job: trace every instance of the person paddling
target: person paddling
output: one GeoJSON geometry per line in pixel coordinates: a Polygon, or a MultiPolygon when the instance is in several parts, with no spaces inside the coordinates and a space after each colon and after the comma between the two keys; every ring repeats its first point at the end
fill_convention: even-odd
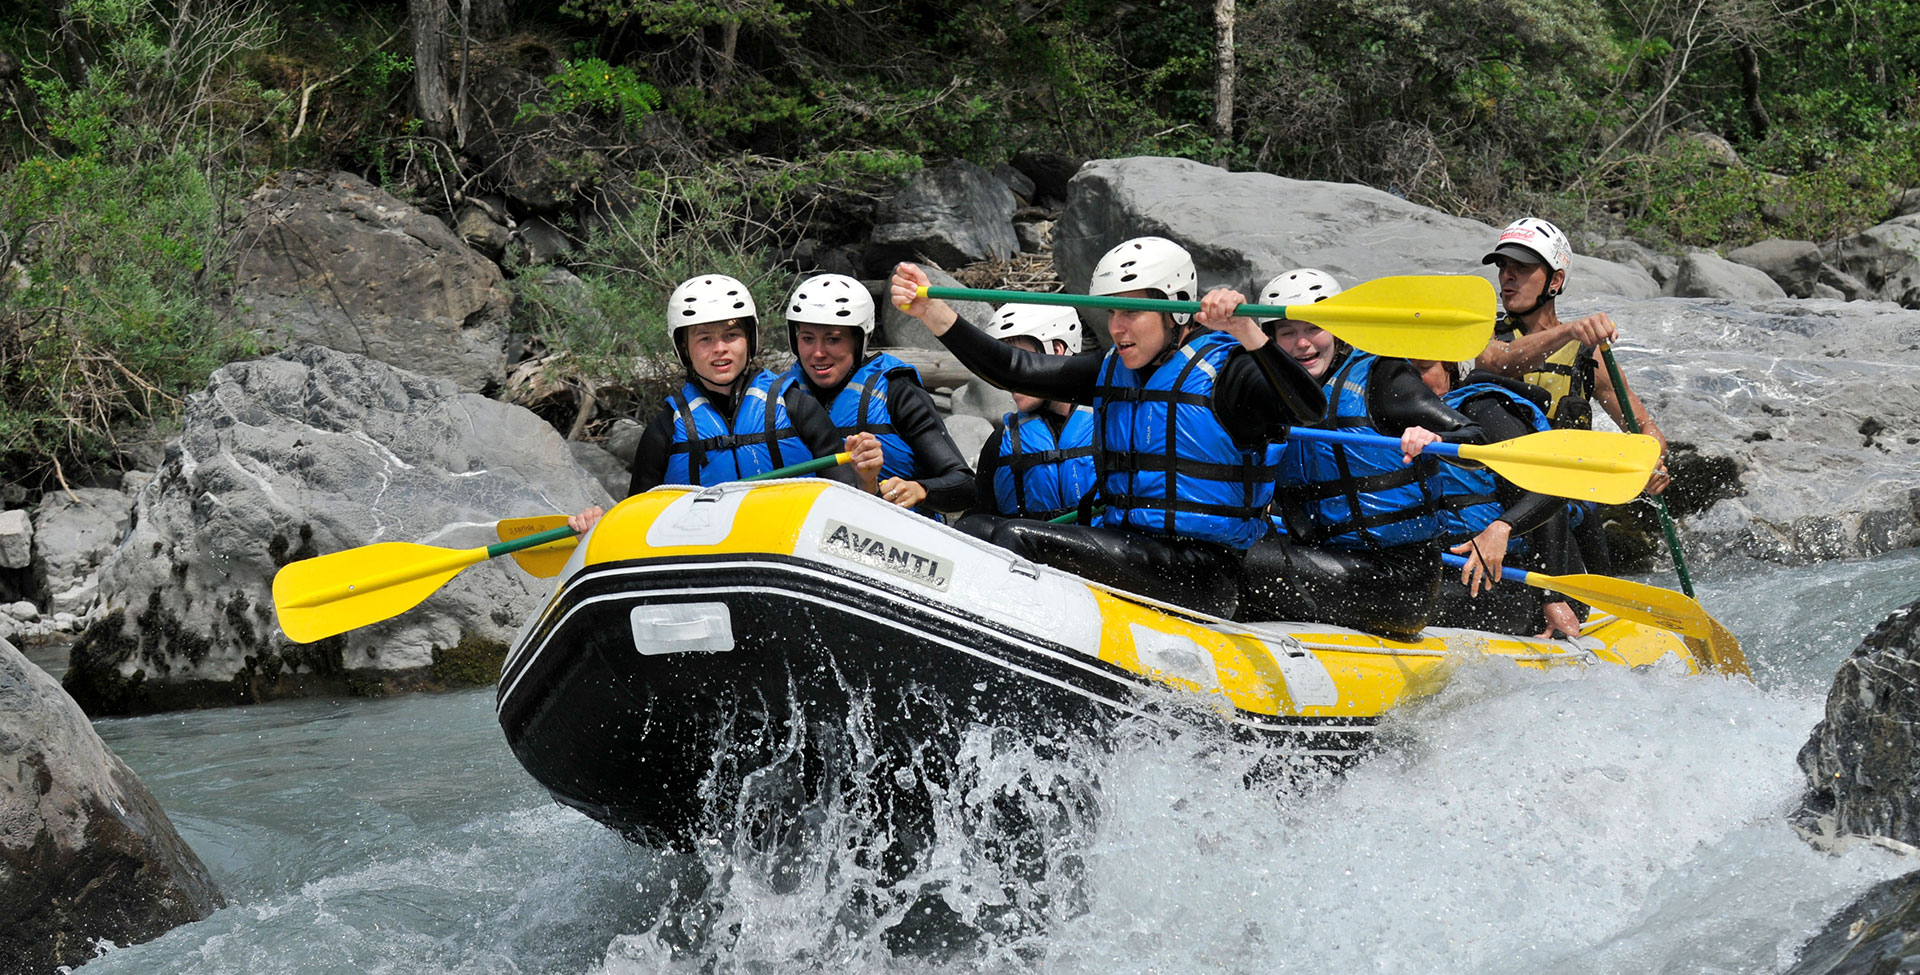
{"type": "Polygon", "coordinates": [[[875,327],[875,303],[863,284],[843,274],[820,274],[802,281],[789,298],[784,309],[792,348],[797,360],[788,376],[801,382],[828,411],[837,432],[845,437],[863,431],[878,436],[886,454],[879,494],[888,501],[934,518],[940,511],[962,511],[975,501],[974,475],[948,433],[915,368],[888,353],[870,351],[867,346],[875,327]]]}
{"type": "MultiPolygon", "coordinates": [[[[1495,265],[1504,313],[1486,350],[1477,359],[1481,368],[1542,387],[1551,395],[1548,413],[1556,429],[1588,429],[1592,421],[1592,400],[1597,399],[1619,428],[1627,429],[1618,396],[1610,383],[1595,383],[1596,372],[1604,367],[1599,347],[1617,339],[1617,327],[1604,312],[1564,321],[1558,317],[1556,300],[1565,290],[1573,253],[1567,237],[1552,223],[1532,216],[1519,218],[1502,230],[1493,250],[1484,255],[1481,263],[1495,265]]],[[[1612,570],[1602,529],[1591,504],[1585,506],[1577,530],[1582,556],[1589,571],[1606,573],[1612,570]]],[[[1670,483],[1666,464],[1668,441],[1638,396],[1629,392],[1628,398],[1641,432],[1655,437],[1661,444],[1661,458],[1647,484],[1647,493],[1659,496],[1670,483]]]]}
{"type": "MultiPolygon", "coordinates": [[[[1362,447],[1289,440],[1279,471],[1274,501],[1287,529],[1259,540],[1246,558],[1246,598],[1241,620],[1317,620],[1403,639],[1414,637],[1426,625],[1437,603],[1440,574],[1435,507],[1427,479],[1434,461],[1415,461],[1426,445],[1437,441],[1480,442],[1481,428],[1433,395],[1407,359],[1379,357],[1347,348],[1311,322],[1310,310],[1301,317],[1261,323],[1306,372],[1325,383],[1329,411],[1316,427],[1360,429],[1401,439],[1397,446],[1362,447]]],[[[1299,269],[1279,275],[1263,289],[1261,304],[1294,306],[1322,301],[1343,290],[1331,276],[1317,269],[1299,269]]],[[[1218,293],[1222,301],[1242,302],[1238,292],[1218,293]]]]}
{"type": "MultiPolygon", "coordinates": [[[[1003,415],[1001,434],[985,442],[976,465],[976,492],[983,507],[956,522],[955,527],[986,540],[1009,517],[1047,521],[1073,511],[1095,486],[1094,417],[1091,407],[1015,394],[1015,411],[1003,415]]],[[[1078,314],[1071,307],[1013,303],[1000,308],[985,330],[999,341],[1025,351],[1053,355],[1078,354],[1083,337],[1078,314]]]]}
{"type": "MultiPolygon", "coordinates": [[[[759,474],[845,450],[853,455],[851,469],[834,468],[822,475],[877,494],[884,455],[882,443],[871,434],[839,436],[825,410],[793,379],[750,366],[757,347],[757,309],[747,286],[724,274],[706,274],[682,282],[669,297],[667,332],[686,373],[686,382],[667,397],[666,407],[645,427],[631,468],[629,497],[666,483],[708,486],[759,474]]],[[[581,533],[591,529],[605,511],[597,506],[569,518],[569,525],[581,533]]]]}
{"type": "MultiPolygon", "coordinates": [[[[1507,633],[1577,638],[1581,623],[1570,603],[1546,590],[1514,585],[1495,587],[1505,565],[1557,576],[1581,572],[1571,536],[1569,503],[1556,497],[1523,490],[1483,467],[1441,463],[1431,479],[1436,494],[1439,536],[1450,551],[1469,560],[1458,579],[1444,578],[1434,624],[1507,633]]],[[[1480,425],[1490,444],[1552,429],[1545,410],[1548,395],[1540,388],[1463,364],[1413,359],[1414,366],[1433,393],[1480,425]],[[1456,382],[1457,370],[1466,374],[1456,382]]]]}
{"type": "MultiPolygon", "coordinates": [[[[1103,357],[1052,356],[1011,348],[962,318],[947,303],[918,294],[930,279],[917,266],[901,263],[892,278],[892,302],[921,320],[964,365],[990,384],[1036,398],[1090,405],[1094,411],[1099,513],[1095,525],[1058,525],[1016,519],[998,527],[992,541],[1017,553],[1114,587],[1220,616],[1232,615],[1239,602],[1240,554],[1268,529],[1264,511],[1271,497],[1276,432],[1291,423],[1317,421],[1325,407],[1319,385],[1249,321],[1231,316],[1232,307],[1215,300],[1197,316],[1151,311],[1110,310],[1106,321],[1113,348],[1103,357]]],[[[1184,249],[1166,238],[1141,236],[1107,251],[1093,270],[1090,293],[1192,301],[1198,289],[1194,262],[1184,249]]]]}

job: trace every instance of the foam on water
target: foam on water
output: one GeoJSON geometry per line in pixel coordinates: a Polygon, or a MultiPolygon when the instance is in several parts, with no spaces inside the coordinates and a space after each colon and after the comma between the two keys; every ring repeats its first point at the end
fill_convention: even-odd
{"type": "MultiPolygon", "coordinates": [[[[99,723],[110,744],[144,777],[229,893],[231,907],[148,944],[110,950],[86,972],[771,972],[990,971],[1103,972],[1775,972],[1834,911],[1873,883],[1914,865],[1873,846],[1830,857],[1804,845],[1784,823],[1804,787],[1794,757],[1820,712],[1833,668],[1875,621],[1920,590],[1920,554],[1864,562],[1714,575],[1700,599],[1743,637],[1759,683],[1599,668],[1541,673],[1484,661],[1466,665],[1443,694],[1392,716],[1374,756],[1340,776],[1283,774],[1205,727],[1174,733],[1146,721],[1128,726],[1109,749],[974,730],[955,770],[888,770],[932,789],[933,829],[915,867],[888,866],[893,823],[873,792],[854,783],[770,842],[765,831],[683,856],[644,850],[544,798],[501,744],[488,691],[372,702],[309,702],[99,723]],[[954,953],[896,954],[883,932],[933,902],[985,932],[954,953]]],[[[742,823],[778,821],[742,804],[742,823]]]]}

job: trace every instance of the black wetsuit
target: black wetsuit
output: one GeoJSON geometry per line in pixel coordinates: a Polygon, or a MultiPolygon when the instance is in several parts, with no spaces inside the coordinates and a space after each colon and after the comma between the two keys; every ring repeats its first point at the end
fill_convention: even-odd
{"type": "MultiPolygon", "coordinates": [[[[948,432],[935,407],[931,395],[916,382],[898,374],[887,386],[886,402],[894,433],[912,447],[915,478],[928,493],[922,507],[944,512],[963,511],[975,502],[974,476],[948,432]]],[[[817,387],[809,376],[803,375],[802,382],[824,410],[828,410],[860,367],[856,365],[841,382],[830,388],[817,387]]]]}
{"type": "MultiPolygon", "coordinates": [[[[1027,557],[1109,586],[1220,616],[1231,616],[1239,602],[1240,553],[1222,544],[1107,527],[1012,520],[997,527],[991,541],[1027,557]]],[[[1236,445],[1247,450],[1261,449],[1294,422],[1318,422],[1326,405],[1319,383],[1270,342],[1257,351],[1234,350],[1213,384],[1212,413],[1236,445]]],[[[967,368],[994,386],[1037,398],[1092,405],[1104,358],[1098,355],[1057,356],[1023,351],[994,339],[962,318],[940,340],[967,368]]]]}
{"type": "MultiPolygon", "coordinates": [[[[665,482],[665,471],[672,441],[676,410],[667,406],[648,424],[643,433],[630,468],[629,496],[642,493],[665,482]]],[[[840,453],[844,447],[843,440],[835,434],[833,424],[825,409],[797,383],[790,386],[782,398],[795,432],[816,457],[840,453]]],[[[751,383],[756,373],[748,370],[734,384],[730,393],[722,394],[706,390],[707,402],[731,423],[737,407],[738,392],[751,383]]],[[[821,472],[823,477],[858,486],[857,475],[849,464],[821,472]]],[[[705,390],[705,385],[695,378],[694,384],[705,390]]],[[[807,458],[796,458],[792,462],[797,463],[807,458]]]]}
{"type": "MultiPolygon", "coordinates": [[[[1416,635],[1429,621],[1438,602],[1441,565],[1437,540],[1366,549],[1339,549],[1303,542],[1276,531],[1260,541],[1246,554],[1244,599],[1238,618],[1245,620],[1314,620],[1404,639],[1416,635]]],[[[1375,433],[1396,437],[1412,426],[1422,426],[1452,443],[1480,442],[1481,427],[1436,397],[1407,360],[1381,358],[1371,369],[1366,398],[1375,433]]],[[[1329,367],[1328,376],[1338,375],[1344,356],[1329,367]]],[[[1290,514],[1289,524],[1303,524],[1304,514],[1290,514]]]]}
{"type": "MultiPolygon", "coordinates": [[[[1567,501],[1560,498],[1523,490],[1503,478],[1496,478],[1495,496],[1503,508],[1499,518],[1512,526],[1511,539],[1526,538],[1525,553],[1509,553],[1505,563],[1510,567],[1556,575],[1582,571],[1571,535],[1567,501]]],[[[1432,620],[1433,624],[1531,636],[1547,628],[1541,607],[1566,597],[1516,583],[1503,581],[1471,598],[1455,570],[1443,573],[1439,607],[1432,620]]],[[[1502,395],[1491,393],[1471,396],[1460,405],[1459,410],[1482,427],[1490,444],[1536,433],[1524,409],[1502,395]]],[[[1461,383],[1499,383],[1514,389],[1524,384],[1486,372],[1476,372],[1461,383]]],[[[1449,547],[1469,539],[1449,538],[1442,541],[1449,547]]]]}

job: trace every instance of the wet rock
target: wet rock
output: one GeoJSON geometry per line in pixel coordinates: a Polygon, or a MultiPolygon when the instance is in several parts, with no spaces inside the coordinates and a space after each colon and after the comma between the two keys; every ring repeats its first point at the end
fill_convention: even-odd
{"type": "Polygon", "coordinates": [[[570,441],[568,445],[576,463],[599,483],[614,500],[626,498],[631,481],[629,466],[600,445],[579,441],[570,441]]]}
{"type": "Polygon", "coordinates": [[[33,541],[33,527],[28,513],[22,509],[0,511],[0,568],[11,569],[25,568],[31,564],[33,541]]]}
{"type": "Polygon", "coordinates": [[[35,572],[37,584],[45,594],[66,596],[58,608],[77,612],[85,597],[73,591],[84,588],[129,529],[133,498],[118,490],[97,488],[79,488],[47,494],[34,511],[35,534],[40,543],[35,572]]]}
{"type": "Polygon", "coordinates": [[[53,972],[60,966],[79,966],[91,958],[99,941],[125,945],[150,940],[178,925],[205,918],[225,902],[204,865],[182,839],[138,776],[108,750],[77,705],[50,676],[26,659],[12,644],[0,639],[0,756],[0,871],[0,959],[8,972],[53,972]]]}
{"type": "Polygon", "coordinates": [[[1920,843],[1920,600],[1883,619],[1840,667],[1829,692],[1824,719],[1816,725],[1797,759],[1809,782],[1802,809],[1795,816],[1796,826],[1815,836],[1879,836],[1910,845],[1920,843]]]}
{"type": "Polygon", "coordinates": [[[462,211],[456,221],[454,230],[465,243],[496,261],[502,257],[511,238],[508,228],[498,223],[487,213],[477,208],[470,207],[462,211]]]}
{"type": "Polygon", "coordinates": [[[983,446],[995,433],[994,425],[988,420],[976,416],[954,415],[946,418],[945,426],[961,456],[971,463],[977,459],[983,446]]]}
{"type": "MultiPolygon", "coordinates": [[[[1289,179],[1264,173],[1234,173],[1186,160],[1151,157],[1091,161],[1076,174],[1054,236],[1054,262],[1068,292],[1084,293],[1096,262],[1108,249],[1131,237],[1150,234],[1170,237],[1186,246],[1196,259],[1201,291],[1224,285],[1248,291],[1284,270],[1305,266],[1322,268],[1348,284],[1391,274],[1443,273],[1492,275],[1490,267],[1479,262],[1498,236],[1497,228],[1468,219],[1450,216],[1369,187],[1289,179]]],[[[1613,294],[1652,298],[1660,289],[1643,270],[1576,254],[1570,273],[1567,295],[1613,294]]],[[[1083,314],[1088,326],[1100,324],[1083,314]]]]}
{"type": "Polygon", "coordinates": [[[480,390],[504,377],[506,324],[510,298],[497,265],[469,248],[441,222],[351,174],[292,171],[277,175],[249,197],[236,249],[235,306],[242,319],[272,344],[320,344],[450,380],[463,390],[480,390]]]}
{"type": "Polygon", "coordinates": [[[1017,154],[1010,160],[1010,164],[1031,180],[1034,186],[1034,194],[1028,198],[1037,203],[1043,202],[1062,203],[1067,199],[1069,183],[1082,166],[1082,160],[1051,152],[1024,151],[1017,154]]]}
{"type": "Polygon", "coordinates": [[[1727,258],[1736,263],[1759,269],[1779,285],[1786,294],[1801,298],[1814,297],[1823,263],[1822,254],[1817,245],[1809,241],[1795,241],[1772,239],[1728,252],[1727,258]]]}
{"type": "MultiPolygon", "coordinates": [[[[1862,296],[1892,301],[1908,308],[1920,308],[1920,212],[1895,218],[1841,241],[1834,247],[1830,260],[1838,272],[1856,279],[1863,289],[1862,296]]],[[[1850,289],[1837,283],[1829,282],[1844,292],[1850,289]]]]}
{"type": "Polygon", "coordinates": [[[885,261],[923,259],[946,267],[957,267],[987,259],[1004,259],[1019,251],[1010,218],[1019,204],[1011,190],[991,173],[961,159],[912,174],[875,227],[870,238],[872,248],[885,261]]]}
{"type": "MultiPolygon", "coordinates": [[[[980,380],[974,380],[955,389],[951,397],[950,410],[953,415],[979,417],[995,424],[999,423],[1004,415],[1015,410],[1012,394],[980,380]]],[[[977,454],[964,455],[971,461],[977,458],[977,454]]]]}
{"type": "Polygon", "coordinates": [[[1680,297],[1729,298],[1760,301],[1786,297],[1786,292],[1764,272],[1758,269],[1729,261],[1709,252],[1692,252],[1681,257],[1677,274],[1670,289],[1673,295],[1680,297]]]}
{"type": "MultiPolygon", "coordinates": [[[[1680,532],[1696,562],[1731,552],[1790,564],[1871,554],[1920,543],[1910,488],[1920,482],[1920,458],[1906,440],[1920,437],[1920,324],[1913,314],[1887,303],[1781,299],[1769,302],[1667,298],[1642,301],[1582,296],[1564,303],[1562,316],[1607,311],[1622,330],[1617,356],[1632,390],[1645,401],[1678,450],[1697,455],[1701,470],[1713,471],[1712,507],[1685,520],[1680,532]],[[1870,416],[1884,428],[1870,439],[1859,431],[1870,416]]],[[[1694,477],[1692,461],[1679,472],[1683,480],[1694,477]]],[[[1697,490],[1687,482],[1674,488],[1683,494],[1697,490]]]]}
{"type": "Polygon", "coordinates": [[[1014,195],[1021,206],[1034,200],[1035,185],[1030,177],[1008,163],[998,163],[992,170],[992,174],[1004,184],[1014,195]]]}
{"type": "Polygon", "coordinates": [[[566,442],[536,414],[362,357],[310,346],[220,369],[187,405],[182,433],[136,506],[134,527],[99,570],[106,605],[73,648],[66,686],[91,713],[125,713],[316,694],[375,693],[437,684],[435,665],[459,646],[503,646],[550,590],[506,561],[467,568],[413,611],[315,644],[293,644],[277,627],[270,585],[276,570],[294,560],[390,541],[468,548],[491,543],[496,519],[609,504],[606,491],[576,464],[566,442]]]}
{"type": "Polygon", "coordinates": [[[1920,971],[1920,871],[1881,882],[1830,919],[1827,925],[1801,948],[1796,962],[1781,975],[1887,975],[1920,971]]]}
{"type": "MultiPolygon", "coordinates": [[[[904,314],[894,307],[881,289],[884,282],[874,282],[876,307],[879,313],[879,331],[874,341],[875,345],[902,346],[944,352],[944,348],[920,320],[904,314]]],[[[958,314],[977,325],[987,322],[993,313],[993,306],[985,302],[971,301],[950,301],[958,314]]],[[[939,267],[927,264],[920,264],[934,287],[961,287],[961,282],[939,267]]]]}

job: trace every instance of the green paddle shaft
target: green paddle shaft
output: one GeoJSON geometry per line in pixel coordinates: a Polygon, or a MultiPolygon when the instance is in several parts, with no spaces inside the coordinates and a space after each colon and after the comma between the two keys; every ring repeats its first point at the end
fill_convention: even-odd
{"type": "MultiPolygon", "coordinates": [[[[1004,302],[1142,311],[1185,313],[1197,313],[1201,307],[1200,301],[1102,296],[929,286],[923,289],[928,297],[941,299],[1004,302]]],[[[1287,318],[1287,307],[1252,304],[1243,304],[1236,307],[1235,315],[1257,318],[1287,318]]]]}
{"type": "MultiPolygon", "coordinates": [[[[1675,523],[1671,517],[1663,497],[1649,494],[1658,515],[1665,540],[1670,551],[1682,590],[1690,599],[1695,596],[1675,523]]],[[[1622,417],[1629,433],[1640,433],[1640,427],[1621,371],[1609,345],[1602,345],[1601,353],[1619,402],[1622,417]]]]}

